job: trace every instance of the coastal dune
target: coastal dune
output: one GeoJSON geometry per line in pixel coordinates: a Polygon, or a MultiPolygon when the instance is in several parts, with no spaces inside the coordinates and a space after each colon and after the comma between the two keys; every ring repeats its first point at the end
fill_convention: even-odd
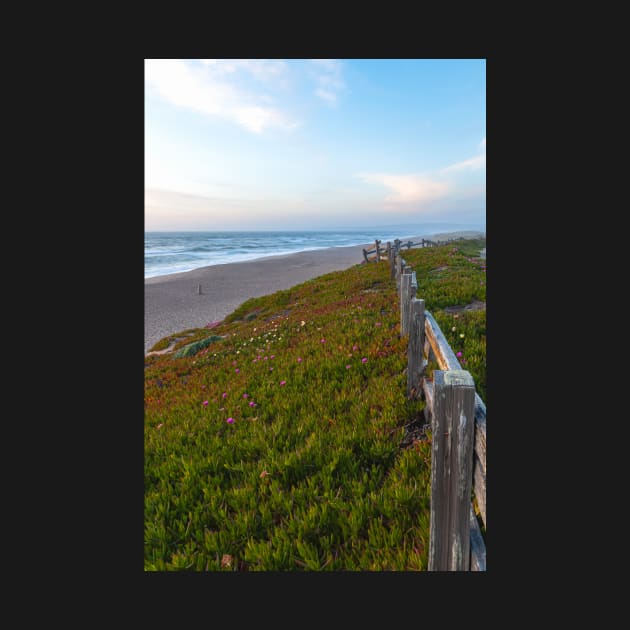
{"type": "MultiPolygon", "coordinates": [[[[203,327],[212,322],[221,320],[249,298],[265,295],[289,288],[326,273],[346,269],[363,261],[362,249],[373,247],[374,242],[363,245],[331,248],[266,257],[250,261],[208,266],[190,271],[145,279],[145,298],[144,351],[145,355],[155,343],[166,336],[191,328],[203,327]],[[201,295],[197,292],[201,284],[201,295]]],[[[450,238],[472,238],[484,235],[483,232],[466,231],[435,234],[423,237],[433,240],[446,240],[450,238]]],[[[423,236],[400,238],[418,242],[423,236]]]]}

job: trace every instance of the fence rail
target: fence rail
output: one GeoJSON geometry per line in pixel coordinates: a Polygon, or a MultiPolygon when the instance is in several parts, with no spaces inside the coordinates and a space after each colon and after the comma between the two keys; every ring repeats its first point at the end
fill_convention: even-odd
{"type": "MultiPolygon", "coordinates": [[[[412,398],[424,397],[425,402],[425,418],[432,430],[431,512],[429,554],[429,570],[463,570],[486,571],[486,549],[474,508],[475,502],[484,526],[486,528],[486,405],[476,392],[472,375],[463,369],[432,314],[425,310],[424,300],[416,297],[417,287],[416,275],[401,255],[402,242],[397,238],[393,246],[388,241],[387,248],[391,279],[395,279],[400,298],[401,336],[408,336],[407,397],[412,398]],[[425,370],[430,360],[434,361],[440,369],[433,372],[433,381],[426,377],[425,370]]],[[[431,241],[422,240],[422,247],[434,246],[431,241]]]]}
{"type": "Polygon", "coordinates": [[[464,240],[462,236],[457,239],[449,239],[445,241],[433,241],[429,239],[421,239],[421,241],[414,243],[410,240],[406,242],[396,239],[393,245],[388,240],[386,248],[380,247],[381,240],[375,240],[375,247],[368,250],[364,248],[362,250],[365,262],[378,262],[382,259],[393,260],[393,251],[400,251],[404,246],[408,249],[415,246],[424,247],[435,247],[453,242],[459,240],[464,240]]]}

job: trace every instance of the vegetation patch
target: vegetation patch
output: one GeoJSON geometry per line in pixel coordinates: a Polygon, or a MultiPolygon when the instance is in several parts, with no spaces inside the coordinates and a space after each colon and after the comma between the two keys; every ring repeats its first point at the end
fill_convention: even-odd
{"type": "Polygon", "coordinates": [[[224,338],[217,335],[213,335],[186,345],[180,348],[174,355],[177,358],[192,356],[196,354],[201,350],[208,347],[211,343],[222,340],[224,338]]]}
{"type": "MultiPolygon", "coordinates": [[[[186,356],[162,355],[145,358],[145,569],[202,571],[319,570],[426,570],[430,506],[430,439],[422,425],[423,402],[406,400],[407,338],[400,339],[400,314],[395,282],[389,279],[389,264],[385,261],[324,275],[287,290],[247,301],[213,329],[218,339],[186,356]]],[[[485,366],[485,342],[477,348],[473,333],[481,324],[473,318],[483,315],[485,335],[485,311],[460,312],[455,325],[465,331],[460,346],[454,330],[448,337],[444,322],[457,316],[441,311],[454,296],[469,303],[477,263],[458,253],[447,262],[462,274],[449,273],[447,281],[426,279],[425,292],[418,290],[457,352],[461,346],[479,374],[485,366]],[[472,361],[473,352],[480,352],[479,361],[472,361]]],[[[425,282],[418,268],[438,266],[443,247],[405,251],[404,256],[425,282]]],[[[199,342],[207,340],[208,329],[199,329],[199,342]]]]}

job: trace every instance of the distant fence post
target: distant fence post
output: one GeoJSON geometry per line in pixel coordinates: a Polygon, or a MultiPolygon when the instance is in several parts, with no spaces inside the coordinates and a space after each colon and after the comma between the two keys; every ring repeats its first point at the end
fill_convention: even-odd
{"type": "Polygon", "coordinates": [[[410,318],[410,328],[408,348],[407,394],[409,399],[415,399],[419,398],[421,389],[420,385],[423,369],[423,358],[424,336],[425,325],[424,318],[424,311],[425,301],[414,297],[411,299],[410,318]]]}
{"type": "Polygon", "coordinates": [[[395,251],[391,244],[389,240],[387,243],[387,252],[388,262],[390,266],[390,279],[395,279],[395,251]]]}
{"type": "Polygon", "coordinates": [[[431,493],[430,536],[428,558],[428,571],[468,571],[470,567],[470,503],[472,480],[472,463],[474,428],[475,387],[472,375],[464,370],[433,371],[434,382],[432,434],[431,493]]]}
{"type": "Polygon", "coordinates": [[[402,257],[399,253],[396,257],[396,279],[397,289],[400,294],[401,286],[401,279],[403,266],[402,257]]]}
{"type": "Polygon", "coordinates": [[[377,239],[375,240],[376,258],[376,262],[379,262],[380,260],[380,253],[379,249],[381,241],[377,239]]]}
{"type": "Polygon", "coordinates": [[[365,261],[367,263],[369,262],[366,249],[364,247],[362,250],[365,261]]]}
{"type": "Polygon", "coordinates": [[[410,297],[412,276],[411,267],[405,266],[402,271],[401,280],[400,303],[401,319],[401,323],[400,327],[402,336],[405,336],[409,334],[409,321],[410,297]]]}

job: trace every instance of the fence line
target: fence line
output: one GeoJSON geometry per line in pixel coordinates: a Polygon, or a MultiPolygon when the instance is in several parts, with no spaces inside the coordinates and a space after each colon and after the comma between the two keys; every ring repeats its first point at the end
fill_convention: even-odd
{"type": "Polygon", "coordinates": [[[399,241],[401,239],[395,239],[393,247],[389,240],[386,248],[380,247],[381,240],[375,240],[375,248],[367,250],[363,247],[362,251],[365,262],[379,262],[383,256],[392,263],[394,258],[393,251],[400,251],[404,246],[408,249],[415,246],[426,247],[435,247],[453,242],[459,240],[464,240],[463,236],[455,239],[433,241],[429,239],[421,239],[421,241],[414,243],[410,240],[406,242],[399,241]]]}
{"type": "MultiPolygon", "coordinates": [[[[401,336],[408,336],[407,398],[423,397],[425,401],[425,419],[432,429],[431,511],[429,553],[429,570],[486,570],[486,548],[470,497],[473,493],[484,527],[486,526],[486,405],[475,390],[474,381],[469,372],[463,369],[432,314],[425,310],[424,300],[416,297],[417,287],[416,274],[401,256],[401,248],[405,245],[397,238],[393,246],[388,242],[387,252],[391,278],[395,279],[400,298],[401,336]],[[425,369],[431,359],[441,368],[434,371],[432,381],[425,376],[425,369]]],[[[457,239],[436,243],[423,239],[420,244],[424,247],[445,244],[457,239]]]]}

